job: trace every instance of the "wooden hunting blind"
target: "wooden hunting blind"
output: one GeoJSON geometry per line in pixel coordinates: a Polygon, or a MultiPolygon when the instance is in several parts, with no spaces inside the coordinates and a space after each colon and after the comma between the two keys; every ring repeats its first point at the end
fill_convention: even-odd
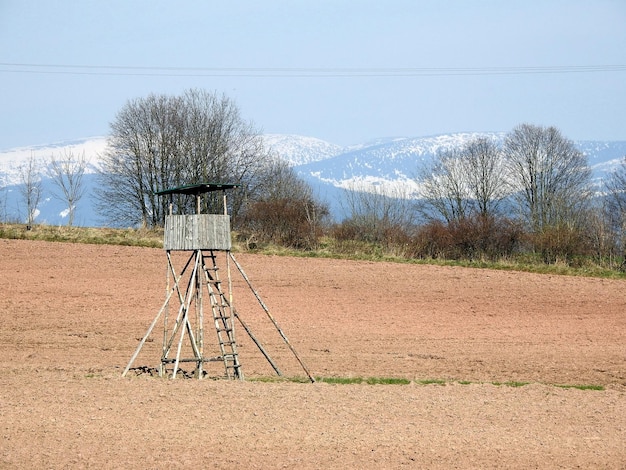
{"type": "Polygon", "coordinates": [[[239,357],[235,332],[236,319],[278,375],[283,374],[234,307],[232,290],[231,261],[235,265],[262,308],[311,381],[314,379],[250,282],[246,274],[231,252],[231,240],[230,217],[227,211],[226,191],[237,188],[237,184],[223,183],[203,183],[172,188],[157,192],[157,196],[182,195],[195,197],[196,214],[172,214],[172,203],[165,221],[163,246],[167,256],[166,299],[138,346],[122,375],[127,374],[160,319],[163,315],[163,339],[158,375],[175,377],[182,372],[180,365],[184,363],[195,363],[194,375],[200,379],[206,375],[205,364],[211,362],[223,363],[226,378],[243,380],[244,376],[239,357]],[[200,214],[202,194],[221,190],[223,194],[223,213],[200,214]],[[210,313],[217,337],[213,355],[207,355],[208,345],[205,341],[204,319],[207,309],[210,313]],[[173,252],[189,252],[188,256],[182,258],[183,262],[176,269],[173,252]],[[220,278],[220,270],[226,268],[226,286],[220,278]]]}

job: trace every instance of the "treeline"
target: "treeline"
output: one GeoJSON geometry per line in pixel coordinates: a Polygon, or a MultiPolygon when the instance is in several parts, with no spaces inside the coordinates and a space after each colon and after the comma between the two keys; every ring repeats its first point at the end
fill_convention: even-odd
{"type": "MultiPolygon", "coordinates": [[[[155,195],[159,190],[196,183],[233,183],[239,185],[228,198],[232,224],[241,242],[250,247],[269,243],[311,251],[332,240],[336,249],[348,252],[367,246],[399,257],[443,259],[492,260],[525,257],[547,263],[582,263],[588,261],[624,269],[626,214],[626,159],[600,188],[593,186],[587,158],[557,128],[519,124],[501,141],[478,138],[461,147],[441,151],[432,161],[416,169],[418,193],[410,195],[400,188],[386,189],[380,186],[356,187],[346,190],[341,202],[345,212],[341,221],[331,220],[328,206],[316,197],[311,187],[296,175],[292,168],[264,146],[261,133],[241,116],[239,109],[228,97],[200,90],[189,90],[178,96],[154,95],[128,101],[111,122],[106,154],[100,156],[101,163],[95,197],[99,214],[108,226],[161,228],[167,213],[193,213],[196,209],[193,199],[180,194],[167,198],[155,195]]],[[[70,155],[51,160],[52,175],[59,190],[57,195],[68,204],[71,224],[75,207],[84,193],[82,179],[85,169],[85,157],[70,155]]],[[[33,223],[41,190],[37,172],[32,162],[21,170],[28,224],[33,223]]],[[[201,212],[216,212],[222,204],[219,194],[209,193],[202,201],[201,212]]]]}
{"type": "MultiPolygon", "coordinates": [[[[552,264],[558,262],[576,266],[588,263],[624,270],[624,230],[626,226],[626,158],[601,188],[594,187],[586,157],[556,128],[522,124],[511,131],[501,143],[480,137],[460,148],[449,149],[438,154],[435,159],[419,169],[418,194],[405,194],[398,188],[386,190],[378,186],[351,188],[344,193],[345,218],[339,223],[326,223],[324,218],[309,219],[309,209],[283,199],[266,200],[262,203],[263,211],[257,213],[258,203],[251,204],[248,214],[254,221],[254,226],[244,222],[240,227],[245,238],[313,250],[324,236],[335,240],[335,247],[347,251],[359,249],[358,243],[374,246],[387,253],[408,258],[495,261],[506,259],[552,264]]],[[[324,210],[317,210],[317,214],[325,215],[324,210]]]]}
{"type": "Polygon", "coordinates": [[[20,183],[18,189],[23,205],[17,217],[9,215],[5,188],[0,188],[0,221],[8,222],[23,219],[29,229],[34,224],[39,212],[38,204],[49,195],[44,195],[42,178],[45,176],[49,178],[52,188],[50,195],[68,206],[65,212],[69,226],[73,225],[77,205],[84,195],[85,191],[83,180],[87,167],[87,161],[84,153],[76,154],[69,149],[58,155],[51,154],[47,159],[39,159],[32,156],[17,168],[20,183]]]}

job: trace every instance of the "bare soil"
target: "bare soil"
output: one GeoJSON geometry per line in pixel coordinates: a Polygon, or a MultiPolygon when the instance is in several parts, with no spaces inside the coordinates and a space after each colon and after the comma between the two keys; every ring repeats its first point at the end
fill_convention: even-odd
{"type": "MultiPolygon", "coordinates": [[[[261,382],[274,373],[241,329],[237,332],[246,381],[175,379],[156,378],[134,367],[124,379],[120,375],[165,298],[165,252],[157,249],[0,240],[0,468],[590,468],[626,468],[626,283],[622,281],[432,266],[236,254],[237,258],[276,320],[313,374],[318,377],[389,377],[410,379],[410,385],[391,385],[261,382]],[[564,388],[558,385],[603,386],[603,390],[564,388]]],[[[305,376],[241,279],[233,274],[234,303],[288,377],[305,376]]],[[[144,346],[135,365],[153,367],[159,363],[160,332],[144,346]]]]}

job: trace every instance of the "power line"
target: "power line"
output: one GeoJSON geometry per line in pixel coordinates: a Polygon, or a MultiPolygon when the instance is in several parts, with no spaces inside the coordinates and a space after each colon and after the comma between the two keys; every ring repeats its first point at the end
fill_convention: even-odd
{"type": "Polygon", "coordinates": [[[335,67],[325,68],[251,67],[172,67],[150,66],[92,65],[52,64],[17,63],[0,63],[0,73],[53,74],[111,76],[198,77],[267,77],[304,78],[317,77],[321,78],[344,77],[404,77],[437,76],[504,75],[572,74],[577,73],[626,72],[626,65],[573,65],[551,66],[489,67],[443,67],[439,68],[425,67],[407,68],[397,67],[347,68],[335,67]]]}

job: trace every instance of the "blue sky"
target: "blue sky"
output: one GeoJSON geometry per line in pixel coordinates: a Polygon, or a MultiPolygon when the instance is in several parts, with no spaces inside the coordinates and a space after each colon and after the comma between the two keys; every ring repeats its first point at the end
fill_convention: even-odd
{"type": "Polygon", "coordinates": [[[55,0],[0,0],[0,150],[108,134],[111,121],[128,100],[154,93],[177,94],[188,88],[201,88],[226,94],[237,103],[245,119],[253,121],[260,132],[309,135],[342,145],[358,144],[381,136],[420,136],[463,131],[507,131],[521,122],[556,126],[572,140],[626,140],[626,1],[622,0],[483,0],[349,0],[193,0],[55,0]]]}

